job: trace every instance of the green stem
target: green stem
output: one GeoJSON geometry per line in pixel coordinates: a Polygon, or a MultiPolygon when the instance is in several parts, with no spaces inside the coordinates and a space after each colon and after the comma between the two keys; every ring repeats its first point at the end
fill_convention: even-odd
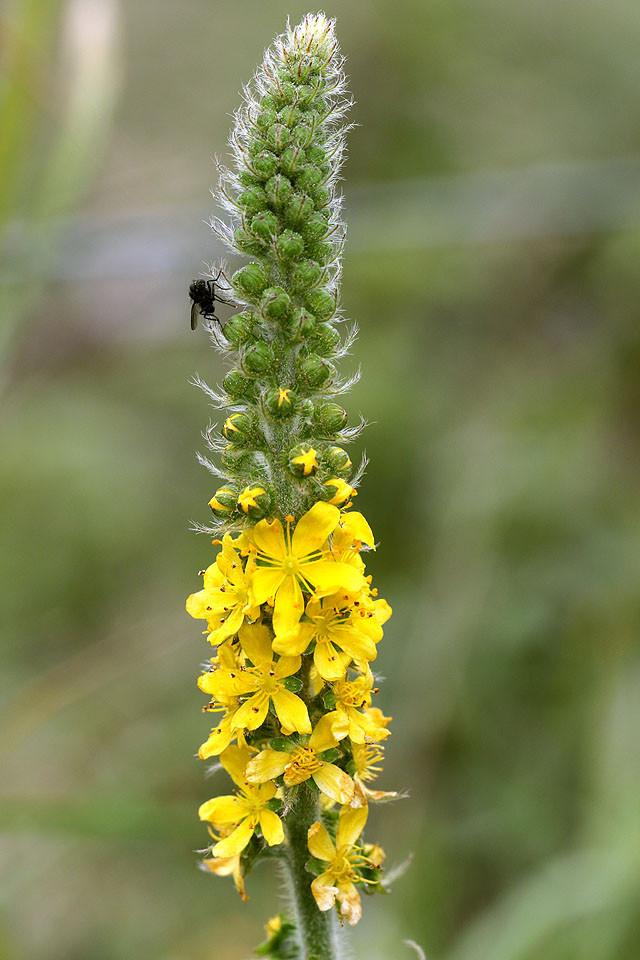
{"type": "Polygon", "coordinates": [[[287,843],[285,864],[288,872],[303,960],[338,960],[336,929],[334,911],[320,912],[311,891],[312,876],[306,869],[305,865],[310,856],[307,846],[307,834],[310,826],[321,817],[318,795],[305,784],[301,784],[295,804],[285,819],[285,831],[287,843]]]}

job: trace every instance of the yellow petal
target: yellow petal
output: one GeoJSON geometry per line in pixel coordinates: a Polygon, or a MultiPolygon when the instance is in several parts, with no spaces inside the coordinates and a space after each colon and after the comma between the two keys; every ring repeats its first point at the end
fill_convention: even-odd
{"type": "Polygon", "coordinates": [[[354,793],[354,784],[351,778],[347,774],[334,764],[328,763],[324,763],[320,769],[312,774],[313,778],[320,790],[332,799],[341,804],[347,804],[352,800],[354,793]]]}
{"type": "Polygon", "coordinates": [[[247,780],[252,783],[262,783],[274,779],[278,776],[283,773],[285,768],[290,761],[290,754],[285,752],[266,749],[255,755],[246,768],[245,775],[247,780]]]}
{"type": "Polygon", "coordinates": [[[231,824],[238,823],[242,818],[246,816],[246,811],[235,796],[227,795],[229,796],[219,796],[205,802],[199,807],[198,814],[200,820],[207,821],[213,824],[231,824]]]}
{"type": "Polygon", "coordinates": [[[214,630],[212,630],[208,638],[210,643],[215,644],[219,644],[228,638],[235,635],[243,622],[244,616],[241,606],[236,606],[226,617],[222,623],[214,630]]]}
{"type": "Polygon", "coordinates": [[[363,514],[358,512],[348,512],[342,516],[342,525],[347,529],[354,539],[358,540],[374,549],[375,549],[375,540],[369,524],[363,514]]]}
{"type": "Polygon", "coordinates": [[[308,847],[312,856],[323,861],[331,862],[336,857],[336,848],[329,834],[324,825],[319,822],[315,822],[308,830],[308,847]]]}
{"type": "Polygon", "coordinates": [[[338,888],[337,899],[340,904],[340,912],[342,917],[351,925],[357,924],[361,917],[362,911],[360,896],[356,888],[352,882],[338,883],[338,888]]]}
{"type": "Polygon", "coordinates": [[[203,692],[215,697],[233,697],[254,692],[259,684],[258,680],[250,673],[223,670],[214,670],[201,675],[198,679],[198,686],[203,692]]]}
{"type": "Polygon", "coordinates": [[[258,606],[276,594],[283,580],[285,575],[280,567],[270,567],[266,566],[256,568],[253,574],[251,582],[251,593],[254,600],[258,606]]]}
{"type": "Polygon", "coordinates": [[[345,625],[336,627],[332,630],[331,637],[352,659],[370,661],[375,660],[377,656],[377,649],[374,642],[367,636],[354,628],[345,625]]]}
{"type": "Polygon", "coordinates": [[[339,741],[348,735],[349,724],[346,715],[333,710],[332,712],[324,715],[317,722],[309,741],[309,746],[317,753],[321,753],[336,746],[339,741]]]}
{"type": "Polygon", "coordinates": [[[232,729],[231,724],[231,714],[224,718],[218,726],[212,730],[207,740],[200,747],[198,753],[199,758],[204,760],[218,755],[227,748],[235,737],[235,733],[232,729]]]}
{"type": "Polygon", "coordinates": [[[247,764],[251,758],[251,754],[246,747],[230,746],[220,755],[220,761],[223,767],[231,777],[237,786],[244,787],[246,783],[244,774],[247,764]]]}
{"type": "Polygon", "coordinates": [[[326,911],[331,909],[335,902],[338,891],[337,887],[333,885],[331,877],[328,874],[324,873],[312,880],[311,889],[318,907],[322,911],[326,911]]]}
{"type": "Polygon", "coordinates": [[[204,571],[203,584],[205,590],[218,589],[223,585],[225,579],[218,566],[217,559],[204,571]]]}
{"type": "Polygon", "coordinates": [[[279,520],[270,521],[262,520],[253,528],[252,537],[259,550],[268,556],[279,559],[283,559],[287,553],[284,535],[282,525],[279,520]]]}
{"type": "Polygon", "coordinates": [[[288,733],[295,731],[304,734],[310,734],[312,730],[307,708],[303,700],[291,692],[282,687],[272,694],[273,703],[284,732],[288,733]]]}
{"type": "Polygon", "coordinates": [[[343,806],[340,811],[337,834],[336,843],[338,850],[356,843],[364,828],[367,820],[368,812],[368,807],[364,806],[357,809],[351,806],[343,806]]]}
{"type": "Polygon", "coordinates": [[[214,857],[231,857],[241,852],[248,844],[254,832],[255,825],[251,817],[246,817],[243,821],[229,836],[215,844],[211,852],[214,857]]]}
{"type": "Polygon", "coordinates": [[[268,808],[265,808],[260,811],[259,820],[263,835],[269,846],[281,844],[284,840],[284,833],[282,823],[279,816],[268,808]]]}
{"type": "Polygon", "coordinates": [[[235,713],[232,722],[233,729],[243,729],[254,730],[259,728],[265,720],[269,706],[269,695],[263,692],[258,692],[244,703],[235,713]]]}
{"type": "Polygon", "coordinates": [[[193,618],[200,619],[206,619],[211,615],[210,602],[210,592],[207,590],[202,590],[189,596],[186,601],[186,610],[193,618]]]}
{"type": "Polygon", "coordinates": [[[328,642],[318,642],[314,651],[314,661],[319,673],[325,680],[334,681],[343,678],[351,657],[338,652],[332,643],[328,642]]]}
{"type": "Polygon", "coordinates": [[[284,679],[291,676],[297,672],[301,665],[301,657],[299,656],[281,656],[275,666],[275,677],[279,679],[284,679]]]}
{"type": "Polygon", "coordinates": [[[337,526],[340,516],[338,508],[327,503],[318,502],[300,519],[295,528],[292,539],[292,551],[295,556],[300,558],[322,548],[328,537],[337,526]]]}
{"type": "Polygon", "coordinates": [[[342,588],[350,593],[360,592],[366,584],[362,573],[350,564],[328,560],[320,560],[303,564],[302,569],[304,575],[314,586],[317,596],[325,596],[336,592],[342,588]]]}
{"type": "Polygon", "coordinates": [[[242,647],[247,657],[257,666],[265,663],[269,663],[273,658],[271,644],[271,634],[269,628],[264,624],[259,622],[252,624],[245,624],[240,630],[239,636],[242,647]]]}
{"type": "Polygon", "coordinates": [[[280,654],[288,656],[294,656],[303,654],[306,650],[313,638],[316,632],[316,627],[314,623],[301,622],[292,630],[275,638],[272,645],[274,651],[280,654]]]}
{"type": "Polygon", "coordinates": [[[292,631],[298,623],[304,610],[304,604],[301,590],[296,577],[288,575],[284,577],[276,593],[273,620],[274,632],[278,635],[292,631]]]}

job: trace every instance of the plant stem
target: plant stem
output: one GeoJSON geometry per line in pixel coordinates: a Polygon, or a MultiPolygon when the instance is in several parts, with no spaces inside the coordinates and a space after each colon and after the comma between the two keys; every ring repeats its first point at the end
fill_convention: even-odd
{"type": "Polygon", "coordinates": [[[310,855],[307,848],[307,835],[309,827],[316,821],[321,819],[318,795],[305,784],[301,784],[295,804],[285,819],[285,829],[287,844],[285,864],[287,868],[302,953],[301,960],[339,960],[334,911],[320,912],[311,891],[311,875],[307,872],[305,865],[310,855]]]}

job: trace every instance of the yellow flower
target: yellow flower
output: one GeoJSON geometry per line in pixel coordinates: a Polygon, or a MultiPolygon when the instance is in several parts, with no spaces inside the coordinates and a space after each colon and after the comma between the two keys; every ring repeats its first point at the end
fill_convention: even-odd
{"type": "Polygon", "coordinates": [[[368,741],[379,741],[389,736],[390,732],[385,728],[390,719],[382,717],[387,723],[378,723],[376,715],[370,710],[371,704],[371,691],[373,683],[373,678],[370,671],[366,675],[353,680],[338,680],[333,685],[333,691],[337,698],[335,710],[340,714],[344,715],[348,724],[349,736],[353,744],[362,744],[368,741]]]}
{"type": "Polygon", "coordinates": [[[336,494],[326,502],[336,505],[340,505],[346,502],[349,498],[357,496],[357,491],[343,479],[339,478],[332,478],[324,483],[324,486],[335,488],[336,494]]]}
{"type": "Polygon", "coordinates": [[[222,698],[217,705],[210,705],[206,708],[207,712],[223,712],[224,716],[218,725],[212,729],[208,739],[199,748],[198,755],[200,759],[208,759],[213,756],[218,756],[228,747],[237,736],[240,744],[245,744],[243,733],[233,727],[233,719],[239,707],[239,699],[234,697],[222,698]]]}
{"type": "Polygon", "coordinates": [[[279,388],[278,395],[278,407],[280,408],[283,403],[290,403],[289,395],[291,391],[291,388],[279,388]]]}
{"type": "Polygon", "coordinates": [[[352,744],[352,751],[353,761],[355,768],[354,777],[353,777],[356,789],[352,805],[356,807],[366,806],[368,801],[386,801],[398,797],[398,793],[370,789],[366,784],[376,779],[378,774],[383,768],[379,765],[383,759],[383,747],[378,744],[352,744]]]}
{"type": "Polygon", "coordinates": [[[219,876],[225,876],[232,875],[234,880],[235,886],[243,901],[248,899],[245,890],[244,880],[241,869],[241,854],[239,853],[231,857],[213,858],[207,858],[202,861],[203,866],[211,872],[219,876]]]}
{"type": "Polygon", "coordinates": [[[241,729],[256,730],[265,720],[271,699],[285,735],[295,731],[305,734],[311,733],[311,726],[306,705],[302,699],[287,689],[281,681],[296,673],[301,663],[300,657],[282,657],[274,663],[269,628],[260,622],[251,625],[245,624],[239,631],[243,651],[254,666],[240,668],[219,668],[200,677],[198,684],[203,691],[215,697],[243,696],[252,694],[234,714],[231,724],[231,730],[241,729]]]}
{"type": "Polygon", "coordinates": [[[363,514],[359,512],[351,511],[342,513],[340,524],[340,533],[344,540],[357,545],[365,544],[375,550],[375,540],[371,528],[363,514]]]}
{"type": "Polygon", "coordinates": [[[291,460],[291,463],[301,465],[303,468],[303,476],[308,476],[315,470],[318,468],[318,462],[316,458],[317,451],[311,446],[308,450],[304,450],[299,456],[295,457],[291,460]]]}
{"type": "Polygon", "coordinates": [[[231,537],[227,533],[222,542],[222,548],[215,562],[207,568],[204,574],[204,589],[189,596],[186,603],[187,612],[196,619],[206,619],[208,624],[209,640],[212,644],[220,644],[237,632],[246,615],[251,619],[255,619],[259,614],[259,608],[251,599],[249,593],[249,580],[254,562],[249,558],[244,571],[240,555],[234,547],[231,537]]]}
{"type": "Polygon", "coordinates": [[[260,506],[256,498],[264,494],[265,492],[264,488],[259,486],[244,489],[238,496],[238,504],[245,513],[248,514],[250,508],[255,506],[258,510],[260,506]]]}
{"type": "Polygon", "coordinates": [[[337,900],[340,906],[340,914],[350,925],[354,925],[359,921],[362,912],[360,896],[355,885],[363,879],[359,873],[359,867],[370,864],[368,858],[363,856],[356,844],[366,822],[368,811],[367,807],[356,808],[343,806],[340,812],[335,844],[324,825],[318,822],[312,824],[308,832],[308,847],[312,856],[327,863],[327,869],[312,881],[311,888],[318,907],[322,911],[330,910],[337,900]]]}
{"type": "Polygon", "coordinates": [[[336,597],[327,597],[321,600],[313,598],[308,602],[305,613],[309,620],[298,623],[293,630],[277,635],[272,647],[275,651],[284,655],[293,656],[303,654],[311,642],[315,639],[314,662],[320,676],[325,680],[332,681],[342,678],[351,659],[359,661],[372,661],[378,656],[375,643],[367,634],[368,624],[365,629],[364,620],[370,618],[361,618],[358,610],[354,617],[352,608],[336,605],[336,597]]]}
{"type": "Polygon", "coordinates": [[[348,804],[354,796],[354,785],[351,777],[333,763],[323,761],[320,756],[324,752],[337,746],[338,741],[347,735],[347,725],[339,726],[339,719],[331,715],[325,715],[317,722],[307,746],[298,746],[290,753],[267,748],[256,755],[247,766],[246,777],[249,782],[262,783],[274,779],[284,773],[284,781],[287,788],[303,782],[312,777],[321,791],[337,803],[348,804]]]}
{"type": "Polygon", "coordinates": [[[288,520],[286,538],[280,520],[258,522],[251,533],[257,552],[258,565],[253,572],[252,591],[254,602],[259,605],[273,597],[274,603],[273,624],[276,635],[291,630],[297,624],[304,609],[302,589],[320,596],[342,589],[352,592],[359,592],[365,585],[361,572],[347,564],[336,561],[326,548],[326,540],[339,523],[340,513],[336,507],[319,501],[297,522],[292,537],[288,520]]]}
{"type": "Polygon", "coordinates": [[[202,804],[199,809],[199,819],[208,822],[223,837],[212,847],[213,858],[231,858],[238,854],[247,846],[257,826],[260,825],[264,838],[271,847],[284,841],[284,833],[280,817],[266,805],[275,795],[278,789],[271,782],[256,787],[245,779],[244,772],[251,753],[246,749],[230,746],[221,754],[221,762],[240,790],[236,795],[219,796],[202,804]]]}

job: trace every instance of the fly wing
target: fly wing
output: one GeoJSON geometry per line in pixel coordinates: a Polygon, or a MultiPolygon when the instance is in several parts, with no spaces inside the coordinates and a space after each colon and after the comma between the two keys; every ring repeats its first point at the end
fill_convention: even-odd
{"type": "Polygon", "coordinates": [[[192,330],[196,329],[198,324],[198,320],[200,313],[200,307],[194,300],[191,306],[190,321],[192,330]]]}

